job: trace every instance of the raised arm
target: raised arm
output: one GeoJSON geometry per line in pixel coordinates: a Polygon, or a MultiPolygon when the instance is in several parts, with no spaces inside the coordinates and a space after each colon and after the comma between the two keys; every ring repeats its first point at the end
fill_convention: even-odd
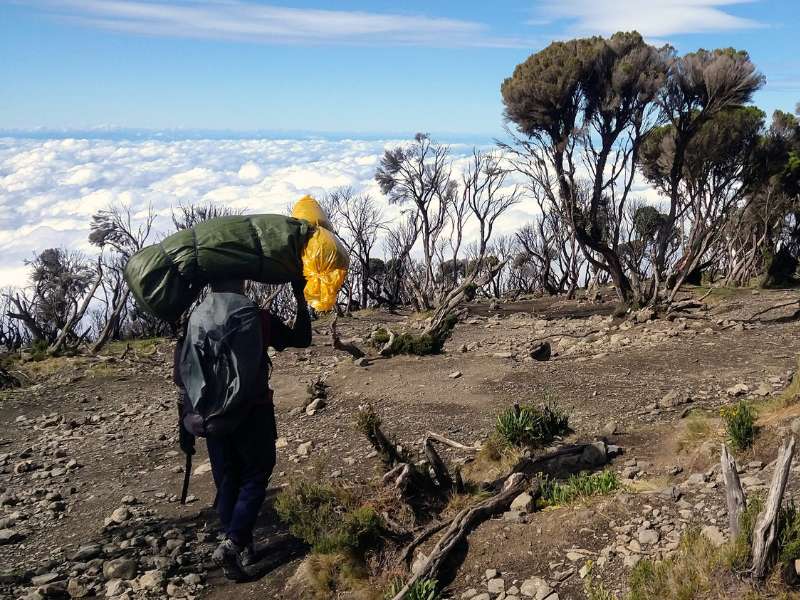
{"type": "Polygon", "coordinates": [[[270,324],[270,345],[277,350],[281,351],[288,347],[305,348],[310,346],[312,334],[310,316],[307,303],[303,294],[305,281],[291,284],[297,304],[297,314],[293,326],[289,327],[277,318],[269,314],[270,324]]]}

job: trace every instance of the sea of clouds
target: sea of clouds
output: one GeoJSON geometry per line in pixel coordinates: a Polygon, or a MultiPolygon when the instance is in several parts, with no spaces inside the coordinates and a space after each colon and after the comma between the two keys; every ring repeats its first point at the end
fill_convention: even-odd
{"type": "MultiPolygon", "coordinates": [[[[319,197],[343,185],[371,194],[383,203],[387,220],[397,217],[401,208],[388,205],[374,180],[375,169],[385,149],[400,144],[404,140],[242,139],[127,140],[123,139],[31,139],[0,137],[0,287],[28,285],[28,271],[24,261],[45,248],[60,246],[95,254],[87,239],[92,214],[114,203],[129,205],[140,219],[151,205],[158,216],[155,225],[157,234],[169,232],[171,210],[181,204],[212,202],[248,212],[286,212],[289,205],[307,193],[319,197]]],[[[497,224],[499,233],[512,232],[536,213],[536,204],[527,199],[510,210],[497,224]]],[[[457,167],[464,166],[473,146],[461,143],[450,145],[457,167]]]]}

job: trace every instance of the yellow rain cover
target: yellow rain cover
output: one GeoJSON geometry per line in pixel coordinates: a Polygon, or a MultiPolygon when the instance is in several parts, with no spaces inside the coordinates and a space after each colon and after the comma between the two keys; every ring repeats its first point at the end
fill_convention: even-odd
{"type": "Polygon", "coordinates": [[[329,230],[330,222],[317,202],[309,196],[304,196],[293,209],[292,216],[306,220],[317,227],[310,237],[302,254],[303,272],[306,282],[304,293],[305,298],[314,309],[320,311],[328,311],[334,307],[337,295],[346,278],[349,261],[347,250],[338,238],[329,230]]]}
{"type": "Polygon", "coordinates": [[[293,208],[291,216],[300,219],[307,221],[313,225],[323,227],[331,231],[333,228],[327,216],[317,201],[313,197],[306,195],[299,200],[293,208]]]}

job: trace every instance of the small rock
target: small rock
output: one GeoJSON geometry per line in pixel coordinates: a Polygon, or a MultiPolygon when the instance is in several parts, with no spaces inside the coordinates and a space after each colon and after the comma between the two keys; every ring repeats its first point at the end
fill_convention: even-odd
{"type": "Polygon", "coordinates": [[[122,506],[113,511],[110,517],[111,522],[121,524],[128,520],[130,517],[130,510],[126,506],[122,506]]]}
{"type": "Polygon", "coordinates": [[[487,569],[485,572],[485,578],[488,580],[492,579],[497,578],[499,572],[495,569],[487,569]]]}
{"type": "Polygon", "coordinates": [[[610,421],[601,429],[600,434],[601,437],[611,437],[615,435],[618,431],[618,426],[616,422],[610,421]]]}
{"type": "Polygon", "coordinates": [[[447,376],[451,379],[456,379],[461,377],[462,375],[463,374],[459,371],[455,371],[451,373],[447,376]]]}
{"type": "Polygon", "coordinates": [[[121,579],[128,580],[134,578],[138,569],[138,564],[136,560],[125,558],[117,558],[119,559],[110,560],[103,563],[103,575],[106,580],[121,579]]]}
{"type": "Polygon", "coordinates": [[[157,569],[147,571],[137,580],[140,586],[145,589],[159,589],[163,584],[165,576],[163,571],[157,569]]]}
{"type": "Polygon", "coordinates": [[[75,578],[71,578],[68,582],[66,591],[70,598],[83,598],[89,594],[89,590],[87,586],[79,580],[75,578]]]}
{"type": "Polygon", "coordinates": [[[723,534],[717,526],[707,525],[702,528],[701,533],[706,538],[716,547],[722,546],[725,542],[725,538],[723,534]]]}
{"type": "Polygon", "coordinates": [[[487,588],[490,594],[499,594],[505,592],[505,582],[503,578],[496,577],[488,580],[487,584],[487,588]]]}
{"type": "Polygon", "coordinates": [[[360,357],[362,358],[355,359],[353,362],[354,365],[360,367],[366,367],[370,365],[369,360],[365,357],[360,357]]]}
{"type": "Polygon", "coordinates": [[[35,576],[31,578],[31,584],[36,587],[45,585],[53,582],[59,579],[59,574],[54,572],[50,572],[35,576]]]}
{"type": "Polygon", "coordinates": [[[111,580],[106,583],[106,588],[105,597],[114,597],[119,595],[126,591],[128,587],[127,583],[119,579],[114,579],[116,580],[111,580]]]}
{"type": "Polygon", "coordinates": [[[310,452],[313,447],[313,441],[308,441],[300,444],[297,448],[297,454],[300,456],[305,457],[309,456],[310,452]]]}
{"type": "Polygon", "coordinates": [[[8,529],[0,529],[0,545],[11,544],[15,543],[21,540],[23,536],[18,532],[14,530],[6,528],[8,529]]]}
{"type": "Polygon", "coordinates": [[[534,508],[534,499],[528,492],[523,492],[516,497],[512,502],[510,506],[510,510],[528,513],[533,512],[534,508]]]}
{"type": "Polygon", "coordinates": [[[638,539],[640,544],[645,545],[652,545],[657,543],[659,539],[659,535],[658,532],[652,529],[643,529],[638,532],[638,539]]]}
{"type": "Polygon", "coordinates": [[[305,411],[307,415],[311,416],[315,414],[319,410],[320,410],[326,406],[326,401],[321,398],[317,398],[307,405],[305,411]]]}
{"type": "Polygon", "coordinates": [[[746,394],[750,391],[750,387],[742,383],[738,383],[733,386],[729,387],[726,392],[729,396],[736,397],[746,394]]]}

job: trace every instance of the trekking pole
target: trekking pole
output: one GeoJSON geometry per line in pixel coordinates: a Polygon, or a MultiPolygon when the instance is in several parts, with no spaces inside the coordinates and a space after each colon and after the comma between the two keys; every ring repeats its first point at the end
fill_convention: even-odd
{"type": "Polygon", "coordinates": [[[192,456],[190,453],[186,453],[185,465],[185,469],[182,489],[180,503],[185,506],[188,492],[192,466],[192,456]]]}

